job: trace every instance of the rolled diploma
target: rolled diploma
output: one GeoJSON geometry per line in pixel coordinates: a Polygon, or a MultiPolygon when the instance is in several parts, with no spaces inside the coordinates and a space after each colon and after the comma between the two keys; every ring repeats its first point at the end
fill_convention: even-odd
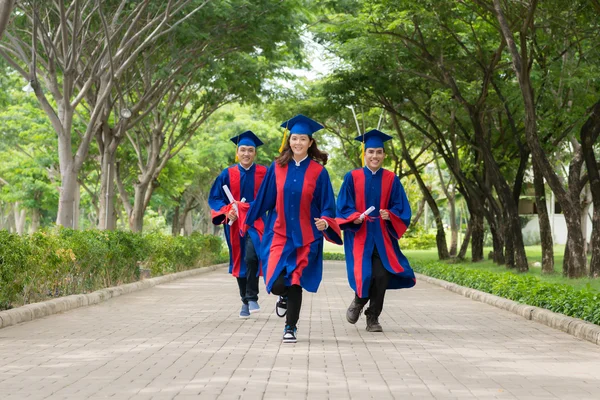
{"type": "MultiPolygon", "coordinates": [[[[237,215],[238,212],[238,209],[236,203],[235,205],[235,200],[230,190],[227,185],[223,185],[222,187],[230,203],[230,204],[234,204],[233,207],[235,210],[237,215]]],[[[234,221],[231,221],[231,219],[228,223],[229,227],[230,226],[232,225],[234,221]]]]}
{"type": "Polygon", "coordinates": [[[376,209],[374,208],[376,207],[372,206],[370,207],[360,215],[359,219],[363,219],[368,215],[376,209]]]}

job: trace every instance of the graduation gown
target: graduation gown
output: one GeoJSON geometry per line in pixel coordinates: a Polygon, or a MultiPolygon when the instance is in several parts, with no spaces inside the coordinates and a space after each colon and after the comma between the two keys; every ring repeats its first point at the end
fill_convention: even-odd
{"type": "Polygon", "coordinates": [[[323,238],[337,244],[342,244],[340,229],[335,219],[335,198],[327,170],[320,164],[307,157],[297,165],[293,159],[286,166],[280,166],[275,162],[270,166],[254,202],[251,203],[246,216],[246,224],[250,225],[268,211],[260,254],[266,289],[269,293],[277,277],[285,270],[285,286],[298,285],[311,292],[316,292],[322,279],[323,251],[323,238]],[[315,227],[314,218],[321,218],[326,220],[330,227],[321,232],[315,227]]]}
{"type": "MultiPolygon", "coordinates": [[[[210,191],[208,202],[211,210],[212,223],[216,225],[224,224],[225,237],[229,250],[230,262],[229,271],[233,276],[242,278],[246,276],[247,267],[244,260],[245,252],[245,243],[240,233],[240,223],[238,218],[230,227],[226,215],[231,210],[231,206],[222,186],[227,184],[236,202],[244,198],[248,202],[253,201],[266,174],[267,167],[260,165],[254,164],[246,171],[239,163],[222,171],[215,181],[210,191]]],[[[256,250],[260,249],[260,243],[264,229],[264,221],[258,217],[248,231],[251,239],[256,250]]]]}
{"type": "Polygon", "coordinates": [[[381,168],[374,174],[366,167],[348,172],[344,178],[337,201],[337,216],[340,227],[344,232],[344,247],[349,284],[359,297],[364,298],[369,297],[369,290],[371,279],[373,249],[376,247],[384,267],[392,274],[387,289],[409,288],[415,285],[415,275],[407,259],[401,251],[398,242],[410,223],[411,209],[403,187],[398,177],[391,171],[381,168]],[[359,225],[352,222],[372,205],[376,209],[359,225]],[[383,220],[378,212],[383,209],[389,211],[390,221],[383,220]]]}

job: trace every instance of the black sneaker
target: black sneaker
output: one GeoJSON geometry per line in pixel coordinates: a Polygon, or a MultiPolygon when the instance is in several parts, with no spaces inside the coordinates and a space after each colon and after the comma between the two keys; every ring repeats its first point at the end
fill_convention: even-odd
{"type": "Polygon", "coordinates": [[[297,328],[286,325],[283,336],[282,342],[285,343],[296,343],[297,341],[296,334],[297,328]]]}
{"type": "Polygon", "coordinates": [[[378,317],[367,315],[367,321],[366,330],[369,332],[383,332],[383,331],[382,327],[378,321],[378,317]]]}
{"type": "Polygon", "coordinates": [[[277,317],[282,317],[286,316],[287,310],[287,296],[279,296],[279,298],[276,304],[276,309],[275,309],[277,317]]]}
{"type": "Polygon", "coordinates": [[[355,297],[347,310],[346,317],[348,322],[352,324],[355,324],[358,320],[363,309],[364,305],[359,304],[356,300],[356,297],[355,297]]]}

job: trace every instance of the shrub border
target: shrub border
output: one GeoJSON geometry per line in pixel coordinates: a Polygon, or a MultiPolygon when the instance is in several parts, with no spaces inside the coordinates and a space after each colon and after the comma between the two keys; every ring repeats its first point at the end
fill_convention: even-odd
{"type": "Polygon", "coordinates": [[[10,326],[78,308],[100,303],[112,298],[122,295],[146,289],[175,280],[210,272],[229,265],[225,263],[183,271],[118,286],[101,289],[87,294],[77,294],[41,302],[29,304],[9,310],[0,311],[0,329],[10,326]]]}
{"type": "Polygon", "coordinates": [[[474,300],[506,310],[523,317],[562,331],[567,333],[580,339],[585,340],[600,346],[600,326],[591,323],[586,321],[550,311],[546,309],[519,303],[508,299],[439,279],[430,277],[422,274],[416,274],[418,280],[424,281],[428,283],[443,287],[443,288],[474,300]]]}

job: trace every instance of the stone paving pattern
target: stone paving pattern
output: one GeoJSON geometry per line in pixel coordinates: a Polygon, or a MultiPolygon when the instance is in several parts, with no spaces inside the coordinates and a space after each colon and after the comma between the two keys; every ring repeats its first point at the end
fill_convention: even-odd
{"type": "Polygon", "coordinates": [[[156,399],[377,399],[600,399],[600,347],[562,332],[423,282],[408,290],[388,291],[381,322],[385,330],[383,334],[366,332],[364,315],[355,326],[346,323],[345,312],[353,294],[347,284],[343,262],[327,262],[322,286],[317,294],[305,293],[296,344],[281,344],[284,321],[273,314],[276,297],[265,293],[261,283],[261,312],[246,320],[238,318],[240,303],[235,280],[223,269],[114,298],[103,303],[0,329],[0,399],[156,399]]]}

